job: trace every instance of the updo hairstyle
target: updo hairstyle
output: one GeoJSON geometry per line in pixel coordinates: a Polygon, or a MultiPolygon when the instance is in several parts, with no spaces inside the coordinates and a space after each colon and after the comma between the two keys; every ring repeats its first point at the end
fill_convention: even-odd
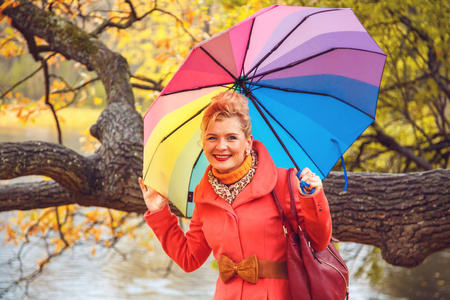
{"type": "Polygon", "coordinates": [[[252,130],[249,113],[248,100],[244,95],[236,92],[224,91],[213,97],[212,97],[210,106],[205,111],[201,125],[201,140],[204,142],[206,134],[207,133],[212,122],[225,118],[237,117],[240,123],[240,127],[244,133],[246,138],[250,136],[252,132],[252,130]]]}

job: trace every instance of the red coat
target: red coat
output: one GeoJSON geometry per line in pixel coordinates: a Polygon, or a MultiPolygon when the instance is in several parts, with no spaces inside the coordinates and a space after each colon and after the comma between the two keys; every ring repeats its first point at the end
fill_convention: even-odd
{"type": "MultiPolygon", "coordinates": [[[[268,152],[262,143],[255,141],[254,148],[259,156],[259,162],[253,179],[238,195],[231,206],[216,194],[207,180],[208,167],[200,183],[196,188],[194,196],[195,207],[189,230],[186,234],[179,228],[177,217],[171,213],[168,206],[151,214],[147,212],[144,217],[160,241],[165,252],[183,269],[188,273],[197,269],[206,261],[212,251],[218,261],[223,253],[237,263],[245,258],[256,254],[257,258],[263,260],[286,261],[286,240],[278,213],[271,194],[278,180],[283,184],[277,187],[277,195],[281,202],[289,197],[287,182],[287,170],[276,167],[268,152]]],[[[285,300],[290,298],[288,280],[267,278],[260,278],[256,284],[249,283],[236,276],[225,283],[218,277],[214,299],[222,299],[233,300],[238,299],[249,300],[276,299],[285,300]]],[[[327,200],[322,190],[313,197],[298,197],[297,204],[300,219],[311,240],[312,246],[318,250],[324,250],[330,241],[331,233],[331,219],[327,200]]],[[[298,180],[295,185],[298,194],[298,180]]]]}

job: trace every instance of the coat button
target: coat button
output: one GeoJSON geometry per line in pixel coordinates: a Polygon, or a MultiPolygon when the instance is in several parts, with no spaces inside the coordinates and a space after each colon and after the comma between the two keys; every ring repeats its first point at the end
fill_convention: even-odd
{"type": "Polygon", "coordinates": [[[320,204],[322,203],[318,203],[318,206],[322,205],[320,204]]]}
{"type": "Polygon", "coordinates": [[[319,211],[322,211],[322,208],[320,208],[319,211]]]}

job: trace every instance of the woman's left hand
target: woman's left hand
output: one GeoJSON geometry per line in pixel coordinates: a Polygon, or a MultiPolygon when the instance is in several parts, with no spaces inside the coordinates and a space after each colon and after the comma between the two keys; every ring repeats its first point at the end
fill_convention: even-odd
{"type": "MultiPolygon", "coordinates": [[[[323,188],[323,184],[322,181],[319,176],[318,176],[314,173],[308,168],[304,168],[301,173],[300,176],[300,181],[303,181],[310,185],[308,186],[310,187],[304,187],[305,191],[307,192],[311,192],[314,187],[315,190],[314,194],[315,193],[319,191],[323,188]]],[[[300,190],[300,194],[304,196],[311,196],[311,194],[305,194],[300,190]]]]}

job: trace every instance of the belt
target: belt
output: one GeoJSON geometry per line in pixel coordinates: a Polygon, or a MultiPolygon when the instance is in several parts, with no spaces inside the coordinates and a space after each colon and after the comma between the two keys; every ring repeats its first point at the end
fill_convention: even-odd
{"type": "Polygon", "coordinates": [[[246,281],[257,284],[258,278],[288,279],[287,265],[286,262],[263,260],[258,260],[256,255],[251,256],[244,259],[240,263],[236,264],[229,258],[225,255],[222,255],[219,263],[219,275],[223,282],[226,282],[234,276],[237,275],[246,281]]]}

